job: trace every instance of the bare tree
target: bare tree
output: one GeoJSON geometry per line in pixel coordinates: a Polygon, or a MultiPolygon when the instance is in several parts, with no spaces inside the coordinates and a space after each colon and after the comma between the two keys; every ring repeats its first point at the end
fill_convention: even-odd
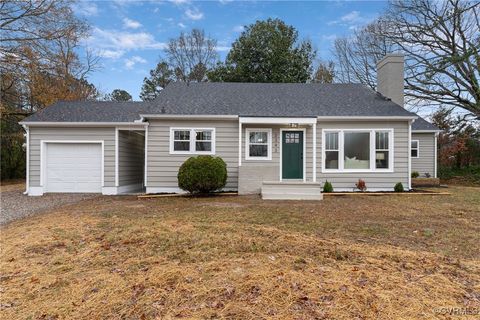
{"type": "Polygon", "coordinates": [[[325,61],[320,61],[320,62],[313,76],[312,82],[317,83],[333,83],[335,76],[335,66],[333,61],[323,62],[325,61]]]}
{"type": "Polygon", "coordinates": [[[403,52],[406,57],[405,82],[407,105],[420,107],[445,106],[454,107],[480,117],[480,23],[480,3],[473,1],[448,0],[444,1],[418,0],[396,0],[391,2],[387,12],[375,22],[354,33],[353,37],[336,39],[334,53],[337,70],[337,82],[359,82],[376,89],[376,63],[387,53],[395,51],[403,52]]]}
{"type": "Polygon", "coordinates": [[[428,101],[430,105],[445,105],[459,107],[475,115],[480,118],[480,14],[480,3],[476,1],[464,1],[458,0],[436,1],[417,0],[407,1],[392,1],[384,20],[386,32],[385,36],[403,51],[406,55],[407,72],[405,81],[408,94],[413,98],[423,101],[428,101]]]}
{"type": "Polygon", "coordinates": [[[170,66],[174,71],[176,80],[185,82],[194,81],[198,82],[206,80],[206,72],[213,66],[217,59],[216,44],[216,40],[210,38],[206,36],[203,30],[194,29],[189,33],[181,33],[179,37],[169,40],[168,46],[165,50],[170,66]]]}
{"type": "Polygon", "coordinates": [[[378,21],[375,21],[358,30],[355,30],[352,37],[346,37],[335,39],[333,54],[334,55],[337,69],[336,72],[336,81],[343,83],[362,83],[375,90],[376,86],[376,63],[386,54],[394,50],[394,44],[381,34],[383,34],[384,25],[378,21]]]}
{"type": "Polygon", "coordinates": [[[79,54],[81,50],[80,41],[88,36],[89,28],[85,22],[76,18],[71,8],[73,1],[67,0],[35,0],[25,1],[5,0],[0,3],[0,70],[3,75],[9,75],[2,78],[2,96],[7,97],[2,103],[25,110],[32,111],[45,107],[60,99],[67,100],[93,98],[98,94],[93,86],[86,79],[87,75],[98,67],[98,57],[87,51],[84,58],[80,58],[79,54]],[[7,94],[4,90],[9,89],[7,94]]]}

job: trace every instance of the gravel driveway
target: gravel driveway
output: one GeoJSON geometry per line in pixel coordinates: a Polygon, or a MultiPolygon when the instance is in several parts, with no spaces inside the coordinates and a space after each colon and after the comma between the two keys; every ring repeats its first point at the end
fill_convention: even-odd
{"type": "Polygon", "coordinates": [[[6,186],[2,186],[0,203],[0,226],[14,220],[22,218],[51,209],[60,207],[64,205],[74,203],[98,196],[91,194],[48,194],[38,197],[32,197],[24,195],[22,185],[10,185],[6,186]]]}

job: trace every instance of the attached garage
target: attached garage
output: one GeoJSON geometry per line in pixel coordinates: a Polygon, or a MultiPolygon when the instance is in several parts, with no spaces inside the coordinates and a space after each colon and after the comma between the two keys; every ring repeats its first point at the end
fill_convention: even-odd
{"type": "Polygon", "coordinates": [[[42,158],[43,162],[42,169],[42,179],[44,187],[44,192],[101,193],[103,182],[103,141],[95,142],[52,142],[44,141],[42,147],[42,158]]]}

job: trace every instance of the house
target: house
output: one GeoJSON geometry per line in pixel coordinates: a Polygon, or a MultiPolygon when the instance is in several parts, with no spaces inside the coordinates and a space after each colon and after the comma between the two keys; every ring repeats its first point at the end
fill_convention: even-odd
{"type": "Polygon", "coordinates": [[[114,195],[145,189],[146,193],[180,192],[177,182],[177,173],[181,164],[191,156],[205,154],[222,157],[227,164],[228,172],[226,190],[238,190],[239,194],[260,193],[267,199],[321,199],[321,185],[328,179],[337,191],[346,190],[351,191],[358,179],[364,179],[370,191],[391,190],[398,181],[407,189],[411,188],[411,171],[417,171],[436,176],[436,144],[438,129],[417,115],[403,109],[403,55],[387,55],[378,65],[378,93],[358,84],[186,83],[171,83],[153,102],[101,102],[95,101],[61,102],[38,112],[21,122],[26,131],[27,149],[27,195],[38,195],[51,192],[92,192],[114,195]]]}

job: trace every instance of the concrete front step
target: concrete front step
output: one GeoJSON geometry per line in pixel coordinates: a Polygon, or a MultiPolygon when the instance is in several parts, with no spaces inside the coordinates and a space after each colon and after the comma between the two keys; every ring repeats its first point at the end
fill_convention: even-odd
{"type": "Polygon", "coordinates": [[[287,182],[283,181],[281,182],[276,181],[272,182],[263,182],[261,190],[262,195],[262,199],[271,200],[322,200],[323,198],[320,187],[320,183],[297,181],[287,182]]]}

